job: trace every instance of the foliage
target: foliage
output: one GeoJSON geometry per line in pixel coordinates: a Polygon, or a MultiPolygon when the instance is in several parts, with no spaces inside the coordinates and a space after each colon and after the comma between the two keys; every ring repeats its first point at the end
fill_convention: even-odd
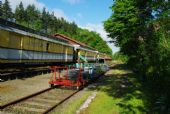
{"type": "Polygon", "coordinates": [[[112,16],[107,20],[104,24],[106,31],[108,31],[110,36],[116,41],[116,45],[120,47],[120,51],[124,54],[128,56],[128,65],[130,66],[137,72],[141,75],[141,80],[144,85],[147,85],[145,89],[148,96],[148,102],[150,105],[148,110],[151,113],[164,113],[170,112],[170,98],[166,96],[170,96],[170,92],[167,91],[169,86],[170,80],[170,49],[170,32],[169,34],[170,26],[170,2],[166,0],[152,0],[148,1],[146,0],[142,1],[138,0],[115,0],[113,6],[111,7],[113,12],[112,16]],[[156,106],[156,104],[161,99],[166,99],[166,103],[164,102],[165,100],[161,100],[163,102],[156,106]],[[160,108],[164,106],[166,108],[160,108]]]}
{"type": "Polygon", "coordinates": [[[26,18],[26,15],[25,10],[23,6],[23,4],[24,3],[20,2],[19,6],[16,7],[15,11],[15,15],[14,15],[16,20],[20,23],[26,20],[25,16],[26,18]]]}
{"type": "MultiPolygon", "coordinates": [[[[106,53],[111,55],[112,53],[111,49],[107,46],[106,42],[101,38],[99,34],[93,31],[89,31],[85,29],[80,28],[74,23],[76,22],[68,22],[63,18],[56,18],[53,11],[52,13],[51,13],[44,8],[43,9],[42,11],[38,10],[35,6],[36,5],[28,5],[25,9],[21,1],[20,3],[16,8],[14,14],[13,14],[15,18],[17,23],[30,28],[43,32],[48,34],[53,35],[56,33],[64,34],[65,35],[75,39],[88,45],[100,51],[101,52],[106,53]]],[[[3,13],[2,18],[6,19],[9,18],[13,18],[11,8],[10,8],[8,0],[6,0],[4,4],[3,2],[3,13]]]]}
{"type": "Polygon", "coordinates": [[[115,60],[118,61],[127,62],[128,61],[128,57],[124,55],[120,52],[115,52],[117,53],[114,53],[112,57],[114,61],[115,60]]]}
{"type": "Polygon", "coordinates": [[[13,17],[12,9],[11,8],[9,4],[9,1],[7,0],[5,0],[4,4],[2,4],[2,17],[5,19],[11,20],[13,17]]]}
{"type": "Polygon", "coordinates": [[[0,1],[0,18],[2,15],[2,11],[3,13],[2,6],[2,1],[0,1]]]}
{"type": "Polygon", "coordinates": [[[75,40],[81,41],[87,45],[88,45],[100,51],[101,52],[106,53],[111,55],[112,53],[111,49],[109,48],[105,41],[102,40],[99,34],[93,31],[90,31],[86,29],[83,29],[79,28],[77,32],[77,35],[74,35],[75,40]]]}

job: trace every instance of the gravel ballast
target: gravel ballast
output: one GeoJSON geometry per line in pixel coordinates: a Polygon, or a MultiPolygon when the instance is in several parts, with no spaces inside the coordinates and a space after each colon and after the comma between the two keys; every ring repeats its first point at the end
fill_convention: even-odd
{"type": "Polygon", "coordinates": [[[34,93],[40,91],[49,87],[49,86],[48,82],[50,78],[50,74],[46,74],[44,75],[40,75],[33,77],[23,79],[11,80],[3,82],[0,82],[0,105],[2,105],[7,103],[18,99],[34,93]]]}

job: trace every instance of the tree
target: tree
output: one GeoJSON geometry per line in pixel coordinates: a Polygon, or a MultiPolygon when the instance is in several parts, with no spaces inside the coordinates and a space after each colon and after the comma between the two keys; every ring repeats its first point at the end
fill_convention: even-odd
{"type": "Polygon", "coordinates": [[[11,8],[9,4],[8,0],[5,0],[4,4],[2,6],[3,15],[1,16],[5,19],[10,19],[10,21],[13,17],[12,9],[11,8]]]}
{"type": "Polygon", "coordinates": [[[44,6],[42,13],[41,19],[42,23],[42,27],[45,31],[47,34],[47,15],[46,8],[44,6]]]}
{"type": "Polygon", "coordinates": [[[28,5],[25,11],[26,11],[27,16],[26,16],[27,24],[28,24],[28,26],[30,26],[31,28],[34,28],[34,24],[33,24],[35,22],[35,20],[39,19],[39,15],[40,14],[39,11],[36,9],[35,5],[28,5]],[[31,26],[30,26],[31,25],[31,26]]]}
{"type": "Polygon", "coordinates": [[[15,12],[15,17],[16,21],[20,23],[26,20],[25,18],[26,16],[25,11],[23,5],[23,4],[24,3],[20,2],[19,6],[16,7],[15,12]]]}
{"type": "Polygon", "coordinates": [[[76,34],[76,31],[78,27],[77,26],[74,21],[73,23],[72,21],[71,26],[71,32],[72,34],[76,34]]]}
{"type": "Polygon", "coordinates": [[[2,9],[2,1],[0,1],[0,17],[1,17],[3,12],[2,9]]]}
{"type": "Polygon", "coordinates": [[[49,24],[49,33],[51,34],[55,34],[56,30],[55,32],[55,25],[56,27],[55,23],[56,24],[55,22],[56,18],[54,14],[54,12],[52,12],[49,16],[50,21],[49,24]]]}
{"type": "Polygon", "coordinates": [[[48,28],[50,24],[51,22],[52,24],[52,18],[53,18],[47,10],[46,12],[46,8],[43,8],[41,19],[43,26],[43,28],[47,34],[48,30],[48,28]]]}
{"type": "MultiPolygon", "coordinates": [[[[141,67],[141,65],[144,65],[146,51],[145,48],[145,39],[146,39],[150,36],[146,36],[146,34],[145,29],[146,31],[148,26],[145,24],[148,22],[152,19],[150,2],[146,0],[142,1],[142,2],[139,0],[123,0],[125,1],[120,0],[116,0],[112,7],[112,11],[114,12],[110,18],[106,21],[105,21],[104,25],[106,30],[109,34],[109,36],[113,38],[116,42],[116,45],[120,47],[121,52],[129,56],[129,63],[132,63],[132,66],[135,68],[141,67]],[[138,62],[140,64],[133,64],[134,61],[138,62]]],[[[142,67],[145,68],[147,67],[142,67]]]]}
{"type": "Polygon", "coordinates": [[[147,113],[170,113],[170,98],[166,96],[170,96],[170,92],[168,91],[170,84],[170,76],[169,78],[170,72],[170,36],[169,32],[170,28],[170,4],[169,0],[115,0],[113,6],[111,7],[113,12],[110,18],[105,21],[104,25],[106,30],[109,34],[109,36],[113,38],[116,42],[117,46],[119,46],[121,50],[124,54],[128,56],[128,64],[135,70],[133,71],[138,71],[139,76],[142,80],[142,83],[147,84],[146,89],[148,94],[149,103],[152,111],[147,113]]]}

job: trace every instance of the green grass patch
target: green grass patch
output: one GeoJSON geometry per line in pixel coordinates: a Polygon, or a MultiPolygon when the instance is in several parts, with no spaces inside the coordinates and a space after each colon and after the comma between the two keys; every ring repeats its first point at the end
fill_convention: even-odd
{"type": "Polygon", "coordinates": [[[100,85],[96,88],[94,89],[98,90],[98,93],[96,97],[86,110],[82,111],[82,114],[145,114],[146,112],[146,110],[144,104],[145,97],[141,90],[141,86],[140,84],[135,77],[135,75],[131,72],[128,70],[123,69],[119,67],[114,67],[113,70],[109,71],[103,79],[100,85]]]}
{"type": "Polygon", "coordinates": [[[87,109],[81,112],[83,114],[118,114],[118,110],[119,108],[116,104],[117,100],[120,100],[118,99],[114,100],[111,96],[109,96],[104,92],[99,92],[94,100],[87,109]]]}

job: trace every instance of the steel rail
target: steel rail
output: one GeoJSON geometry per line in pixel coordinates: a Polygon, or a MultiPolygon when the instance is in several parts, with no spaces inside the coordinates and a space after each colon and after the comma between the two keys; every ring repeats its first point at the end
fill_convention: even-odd
{"type": "Polygon", "coordinates": [[[43,90],[42,90],[38,92],[32,94],[21,98],[13,101],[0,106],[0,110],[1,110],[7,107],[18,103],[33,97],[45,92],[50,90],[53,88],[48,88],[43,90]]]}
{"type": "Polygon", "coordinates": [[[54,105],[43,112],[42,114],[46,114],[50,112],[55,108],[63,103],[73,96],[77,93],[83,89],[80,89],[74,92],[70,95],[59,102],[54,105]]]}

